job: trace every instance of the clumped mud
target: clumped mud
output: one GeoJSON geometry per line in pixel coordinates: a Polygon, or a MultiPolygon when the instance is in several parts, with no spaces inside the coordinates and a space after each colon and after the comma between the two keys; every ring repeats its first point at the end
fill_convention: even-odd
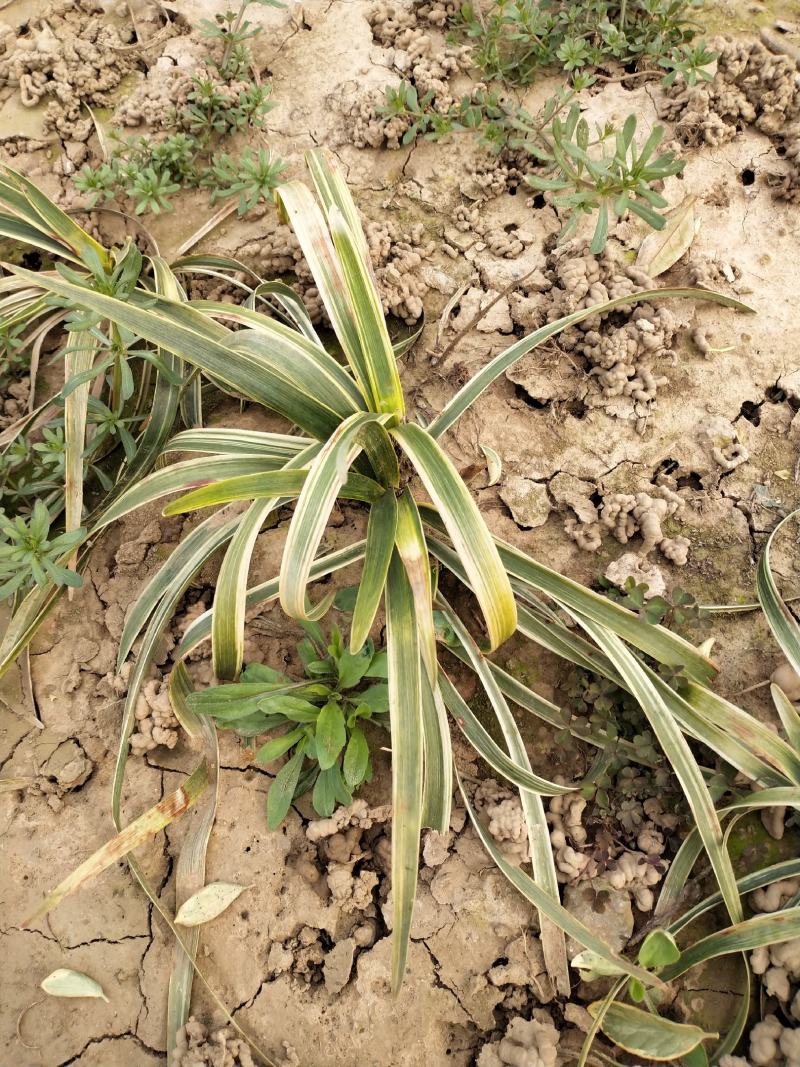
{"type": "MultiPolygon", "coordinates": [[[[16,90],[22,107],[33,108],[44,102],[43,128],[46,133],[54,133],[64,141],[83,143],[95,128],[86,107],[104,108],[113,103],[115,92],[126,77],[137,68],[140,51],[136,46],[134,27],[119,20],[114,24],[106,20],[104,6],[96,0],[55,0],[36,13],[18,34],[16,26],[6,23],[0,24],[0,43],[4,51],[0,58],[0,87],[8,86],[16,90]]],[[[71,148],[74,163],[81,162],[85,155],[74,144],[71,148]]],[[[1,133],[6,137],[13,131],[5,130],[1,133]]]]}
{"type": "Polygon", "coordinates": [[[661,108],[661,116],[675,123],[675,134],[687,147],[705,144],[717,146],[734,139],[744,126],[753,125],[780,146],[784,164],[770,173],[770,182],[777,197],[797,203],[800,198],[800,87],[797,64],[790,56],[773,54],[759,41],[741,41],[722,38],[712,41],[711,45],[719,54],[712,82],[688,86],[680,78],[668,91],[661,108]]]}
{"type": "MultiPolygon", "coordinates": [[[[751,40],[721,41],[716,75],[710,84],[595,88],[580,96],[590,121],[619,120],[634,109],[646,127],[662,116],[669,137],[685,145],[687,172],[664,187],[672,206],[694,193],[701,227],[686,257],[655,281],[632,265],[645,231],[629,220],[618,224],[603,255],[590,254],[585,233],[559,246],[557,211],[524,194],[522,158],[488,155],[467,137],[402,147],[407,125],[382,120],[383,87],[409,77],[441,112],[477,87],[466,49],[444,39],[455,2],[331,4],[310,0],[301,12],[268,13],[256,52],[259,75],[272,83],[275,104],[263,136],[299,176],[303,148],[331,144],[346,169],[361,210],[384,309],[406,325],[425,325],[420,341],[400,362],[414,417],[430,418],[469,375],[530,330],[600,300],[666,284],[716,287],[753,305],[757,317],[684,301],[638,305],[574,327],[519,361],[448,434],[447,445],[495,532],[580,581],[636,579],[663,596],[680,584],[703,602],[752,601],[757,554],[777,519],[800,503],[795,467],[800,440],[800,369],[789,345],[795,313],[798,81],[793,63],[751,40]],[[488,484],[485,445],[502,461],[498,484],[488,484]]],[[[217,825],[209,849],[207,877],[253,886],[203,933],[199,962],[234,1017],[282,1067],[351,1064],[557,1067],[575,1056],[591,1023],[585,1008],[597,990],[581,982],[569,1003],[557,1000],[546,972],[535,912],[490,863],[458,803],[447,834],[424,834],[406,983],[397,1001],[390,1000],[390,779],[387,753],[377,752],[375,779],[351,805],[320,821],[304,797],[275,834],[266,830],[263,804],[278,764],[262,768],[235,738],[223,732],[217,825]]],[[[0,909],[9,993],[0,1031],[1,1059],[47,1067],[153,1067],[164,1062],[166,988],[172,960],[172,940],[122,864],[65,901],[38,930],[21,931],[19,921],[54,884],[109,836],[108,794],[131,662],[117,672],[116,651],[130,604],[192,526],[151,513],[130,517],[111,530],[95,552],[83,591],[62,602],[31,649],[29,686],[24,666],[0,688],[1,774],[23,784],[0,797],[7,876],[0,909]],[[87,1013],[80,1004],[38,999],[40,979],[58,966],[71,966],[99,980],[111,1000],[87,1013]]],[[[62,203],[77,203],[68,178],[76,166],[101,158],[86,106],[112,109],[120,126],[157,137],[208,52],[196,25],[222,8],[210,0],[159,9],[135,4],[136,18],[82,1],[53,4],[34,18],[8,7],[0,68],[6,107],[19,103],[42,121],[40,139],[0,132],[8,154],[62,203]]],[[[672,777],[621,763],[594,795],[570,794],[547,803],[551,839],[566,906],[621,951],[639,936],[688,821],[672,777]]],[[[177,609],[138,702],[123,807],[129,821],[175,787],[194,757],[165,696],[174,650],[187,625],[210,605],[217,564],[212,560],[177,609]]],[[[315,322],[324,323],[321,301],[296,242],[269,207],[213,230],[202,249],[235,256],[267,278],[283,277],[297,288],[315,322]]],[[[747,1061],[730,1057],[722,1067],[797,1064],[799,953],[791,942],[752,958],[769,997],[767,1016],[750,1034],[747,1061]]],[[[568,709],[581,729],[602,725],[619,694],[531,649],[504,649],[505,667],[568,709]]],[[[747,614],[713,620],[721,690],[732,695],[767,678],[780,661],[761,620],[747,614]]],[[[458,765],[495,840],[512,863],[530,862],[519,802],[454,738],[458,765]]],[[[251,1052],[199,988],[177,1052],[181,1067],[249,1067],[251,1052]]],[[[526,721],[525,735],[535,768],[574,781],[591,766],[587,748],[526,721]]],[[[297,635],[272,608],[250,620],[244,660],[292,670],[297,635]]],[[[175,864],[190,816],[171,827],[141,859],[168,909],[174,906],[175,864]]],[[[675,1010],[733,1016],[736,977],[718,994],[705,974],[675,1010]]],[[[259,538],[250,581],[277,574],[284,524],[259,538]]],[[[181,209],[151,223],[165,249],[175,248],[197,225],[181,209]]],[[[343,507],[326,535],[330,551],[364,535],[357,517],[343,507]]],[[[753,909],[774,912],[798,889],[792,881],[751,895],[753,909]]],[[[253,428],[278,428],[258,410],[229,408],[212,414],[253,428]]],[[[653,744],[632,707],[613,705],[645,754],[653,744]]],[[[214,682],[207,646],[188,657],[195,685],[214,682]]],[[[4,395],[4,418],[15,419],[28,399],[23,378],[4,395]]],[[[764,829],[767,849],[793,834],[780,812],[764,829]]],[[[211,278],[192,295],[232,300],[230,286],[211,278]]],[[[764,689],[736,698],[768,720],[764,689]]],[[[800,575],[789,557],[780,576],[793,589],[800,575]]],[[[536,110],[535,90],[519,101],[536,110]]]]}

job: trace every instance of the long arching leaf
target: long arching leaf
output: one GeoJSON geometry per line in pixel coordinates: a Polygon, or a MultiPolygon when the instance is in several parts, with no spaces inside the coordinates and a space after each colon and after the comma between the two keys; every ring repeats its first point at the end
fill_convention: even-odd
{"type": "Polygon", "coordinates": [[[441,516],[445,527],[464,566],[484,617],[491,647],[496,648],[514,632],[517,622],[516,607],[508,576],[487,527],[473,498],[452,463],[426,431],[412,423],[393,428],[391,432],[412,463],[441,516]]]}
{"type": "Polygon", "coordinates": [[[392,799],[393,809],[391,862],[393,910],[392,937],[392,989],[399,990],[405,969],[418,874],[418,863],[423,801],[422,668],[413,595],[399,555],[395,553],[389,569],[386,591],[387,640],[392,762],[392,799]]]}

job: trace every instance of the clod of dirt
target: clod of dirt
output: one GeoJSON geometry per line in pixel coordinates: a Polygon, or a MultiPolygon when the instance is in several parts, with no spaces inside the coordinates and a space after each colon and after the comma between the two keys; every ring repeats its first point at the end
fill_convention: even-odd
{"type": "Polygon", "coordinates": [[[530,1020],[519,1017],[512,1018],[502,1038],[483,1047],[478,1056],[477,1067],[551,1067],[556,1067],[558,1056],[558,1047],[559,1035],[547,1010],[536,1008],[530,1020]]]}
{"type": "MultiPolygon", "coordinates": [[[[463,247],[464,243],[461,238],[460,234],[472,234],[476,238],[469,246],[470,250],[476,252],[488,251],[491,255],[501,259],[512,260],[519,258],[525,250],[536,241],[533,234],[515,224],[504,226],[493,224],[486,219],[483,203],[485,197],[480,193],[472,204],[460,204],[456,207],[450,227],[445,229],[445,237],[458,247],[463,247]]],[[[503,275],[506,271],[494,272],[503,275]]]]}
{"type": "Polygon", "coordinates": [[[146,524],[134,538],[122,542],[115,555],[115,562],[117,566],[137,566],[144,562],[148,550],[151,546],[160,542],[162,537],[162,529],[159,521],[155,520],[146,524]]]}
{"type": "Polygon", "coordinates": [[[715,463],[725,471],[731,471],[749,459],[749,453],[747,449],[738,439],[737,430],[730,421],[721,416],[710,416],[700,425],[698,435],[701,441],[710,452],[715,463]]]}
{"type": "Polygon", "coordinates": [[[0,410],[0,429],[10,426],[20,418],[26,411],[30,393],[30,374],[23,374],[15,381],[10,382],[3,391],[2,406],[0,410]]]}
{"type": "Polygon", "coordinates": [[[558,504],[567,506],[572,509],[580,523],[587,524],[597,523],[598,519],[597,509],[591,498],[596,489],[595,483],[582,480],[570,474],[560,472],[549,481],[549,490],[552,497],[558,504]]]}
{"type": "Polygon", "coordinates": [[[666,592],[666,582],[662,571],[656,564],[634,552],[627,552],[611,563],[604,572],[606,578],[619,588],[623,587],[630,578],[638,585],[647,585],[644,595],[645,599],[661,596],[666,592]]]}
{"type": "Polygon", "coordinates": [[[771,673],[770,681],[781,688],[790,701],[796,702],[800,701],[800,676],[788,662],[784,662],[771,673]]]}
{"type": "Polygon", "coordinates": [[[491,984],[498,987],[530,987],[540,1002],[552,999],[552,987],[547,974],[543,951],[539,939],[524,935],[507,944],[504,953],[505,962],[496,964],[488,971],[487,976],[491,984]]]}
{"type": "Polygon", "coordinates": [[[774,169],[769,178],[777,196],[795,202],[800,201],[800,80],[795,62],[786,55],[774,55],[760,42],[717,38],[708,43],[719,53],[714,79],[689,87],[681,77],[668,89],[660,110],[661,116],[676,123],[676,135],[683,144],[689,146],[704,144],[718,145],[733,139],[744,124],[753,125],[786,149],[782,161],[771,165],[774,169]]]}
{"type": "Polygon", "coordinates": [[[519,475],[510,475],[505,481],[499,492],[500,497],[510,510],[515,522],[521,527],[530,528],[541,526],[547,521],[551,508],[546,486],[519,475]]]}
{"type": "Polygon", "coordinates": [[[422,298],[428,293],[429,285],[421,268],[435,250],[435,241],[428,240],[423,223],[415,223],[406,232],[396,223],[389,221],[367,222],[365,228],[370,255],[375,269],[375,276],[385,312],[389,312],[412,326],[423,314],[422,298]]]}
{"type": "Polygon", "coordinates": [[[750,1033],[750,1063],[756,1067],[800,1067],[800,1027],[787,1027],[773,1014],[768,1014],[763,1020],[755,1025],[750,1033]]]}
{"type": "MultiPolygon", "coordinates": [[[[590,929],[616,951],[622,951],[633,933],[634,919],[631,903],[627,894],[620,892],[612,892],[600,885],[596,886],[586,883],[575,885],[569,885],[565,888],[563,903],[572,915],[590,929]]],[[[571,959],[583,949],[577,942],[568,938],[568,953],[571,959]]]]}
{"type": "Polygon", "coordinates": [[[487,309],[476,322],[475,328],[477,332],[490,333],[509,333],[514,329],[507,298],[496,299],[499,294],[492,290],[486,291],[473,287],[467,290],[459,300],[459,312],[451,324],[456,331],[467,329],[483,310],[487,309]]]}
{"type": "Polygon", "coordinates": [[[782,909],[786,903],[800,888],[800,878],[790,878],[774,882],[767,886],[752,893],[749,900],[756,911],[772,913],[782,909]]]}
{"type": "Polygon", "coordinates": [[[46,795],[48,804],[56,813],[63,808],[63,797],[69,792],[78,788],[86,782],[94,769],[92,761],[76,739],[67,739],[58,744],[39,768],[39,775],[28,787],[28,792],[33,795],[46,795]]]}
{"type": "Polygon", "coordinates": [[[499,784],[495,779],[489,778],[479,784],[474,795],[474,805],[477,812],[486,816],[489,831],[499,846],[503,854],[508,861],[517,865],[521,865],[529,861],[530,855],[527,829],[520,801],[519,795],[499,784]]]}
{"type": "Polygon", "coordinates": [[[389,804],[371,809],[365,800],[357,799],[350,805],[336,810],[331,818],[311,821],[306,829],[306,836],[311,843],[317,845],[319,860],[325,869],[325,881],[332,901],[346,914],[364,913],[368,918],[376,915],[374,893],[389,865],[390,842],[382,827],[389,819],[391,811],[389,804]]]}
{"type": "Polygon", "coordinates": [[[800,370],[796,370],[783,375],[778,379],[777,386],[790,397],[795,400],[800,400],[800,370]]]}
{"type": "MultiPolygon", "coordinates": [[[[605,878],[613,889],[630,892],[638,909],[643,912],[651,912],[655,903],[653,887],[660,882],[663,871],[651,863],[648,855],[625,852],[616,862],[615,866],[605,873],[605,878]]],[[[663,839],[660,844],[663,851],[663,839]]]]}
{"type": "Polygon", "coordinates": [[[192,1016],[178,1032],[174,1054],[175,1067],[256,1067],[255,1061],[249,1048],[244,1041],[234,1036],[232,1031],[224,1025],[216,1028],[204,1025],[192,1016]]]}
{"type": "MultiPolygon", "coordinates": [[[[428,240],[423,223],[415,223],[406,230],[393,221],[372,222],[364,220],[364,228],[384,312],[393,314],[410,325],[416,322],[423,313],[422,299],[430,289],[421,267],[434,251],[435,243],[428,240]]],[[[238,250],[238,257],[254,265],[264,277],[273,278],[289,276],[304,302],[313,322],[318,323],[326,321],[323,304],[297,240],[288,226],[278,225],[262,238],[249,242],[238,250]]]]}
{"type": "MultiPolygon", "coordinates": [[[[644,809],[628,812],[627,834],[635,848],[626,848],[622,841],[606,844],[604,848],[592,841],[584,823],[586,800],[578,795],[564,794],[550,798],[547,817],[559,881],[572,885],[601,879],[614,899],[631,897],[640,911],[651,911],[654,905],[653,887],[662,879],[667,863],[659,858],[665,849],[664,837],[653,819],[644,820],[644,809]]],[[[655,809],[651,806],[650,811],[655,815],[655,809]]]]}
{"type": "Polygon", "coordinates": [[[315,985],[323,982],[323,965],[327,954],[322,943],[320,930],[309,926],[303,926],[296,936],[283,943],[274,942],[270,949],[267,961],[268,973],[273,979],[284,973],[290,973],[296,978],[310,985],[315,985]]]}
{"type": "Polygon", "coordinates": [[[425,865],[430,868],[441,866],[447,859],[454,837],[453,831],[443,834],[433,830],[426,830],[423,835],[423,843],[422,854],[425,865]]]}
{"type": "Polygon", "coordinates": [[[113,104],[113,93],[126,75],[136,68],[138,55],[127,47],[134,31],[119,29],[96,17],[104,6],[94,0],[55,0],[29,22],[30,34],[18,36],[6,26],[2,38],[3,54],[0,58],[0,85],[18,86],[21,103],[32,108],[44,99],[49,100],[45,115],[45,130],[55,130],[63,140],[86,141],[93,128],[92,120],[85,112],[84,105],[101,108],[113,104]]]}
{"type": "Polygon", "coordinates": [[[168,689],[163,682],[154,679],[146,682],[137,702],[135,713],[136,726],[130,740],[131,750],[134,755],[141,755],[161,745],[171,749],[177,744],[179,733],[179,723],[172,710],[168,689]]]}
{"type": "Polygon", "coordinates": [[[196,32],[168,41],[162,54],[149,69],[146,78],[134,88],[118,106],[114,118],[116,124],[127,127],[135,127],[145,124],[156,129],[172,123],[186,108],[189,94],[193,88],[192,77],[199,73],[212,82],[216,91],[227,97],[236,97],[227,88],[228,84],[215,76],[213,65],[206,63],[208,59],[221,59],[222,49],[219,42],[211,40],[196,32]]]}
{"type": "Polygon", "coordinates": [[[664,485],[656,487],[651,493],[640,492],[635,494],[612,493],[604,497],[599,513],[599,520],[595,523],[581,523],[568,519],[565,525],[566,533],[581,546],[593,551],[600,547],[600,536],[603,528],[609,530],[621,544],[626,544],[639,532],[643,541],[637,553],[646,558],[655,547],[669,560],[679,566],[685,565],[688,559],[689,539],[683,536],[665,537],[662,526],[665,520],[678,514],[684,505],[683,497],[664,485]]]}
{"type": "Polygon", "coordinates": [[[311,820],[306,829],[306,837],[314,843],[340,835],[349,830],[363,831],[369,829],[374,825],[385,823],[390,815],[390,809],[388,805],[370,808],[365,800],[359,798],[347,806],[338,808],[330,818],[311,820]]]}
{"type": "Polygon", "coordinates": [[[323,966],[323,978],[325,986],[329,993],[333,995],[338,994],[347,984],[350,979],[356,948],[356,941],[352,938],[345,938],[338,942],[330,952],[325,956],[323,966]]]}
{"type": "Polygon", "coordinates": [[[761,976],[762,984],[767,994],[776,997],[785,1005],[795,1019],[800,1020],[800,991],[796,988],[800,979],[800,937],[779,944],[757,948],[752,954],[750,959],[753,972],[761,976]]]}
{"type": "MultiPolygon", "coordinates": [[[[675,319],[665,307],[642,304],[627,313],[629,320],[620,325],[620,313],[597,315],[559,334],[559,348],[584,360],[588,374],[585,402],[590,406],[603,408],[611,415],[637,420],[637,427],[642,428],[655,403],[658,388],[668,380],[655,369],[655,361],[666,356],[674,359],[675,319]]],[[[523,281],[510,303],[511,316],[515,324],[529,330],[583,308],[587,308],[606,300],[656,287],[656,283],[641,270],[618,259],[619,252],[611,241],[598,257],[590,253],[587,243],[573,240],[557,247],[548,258],[544,274],[551,285],[544,291],[539,280],[523,281]]]]}

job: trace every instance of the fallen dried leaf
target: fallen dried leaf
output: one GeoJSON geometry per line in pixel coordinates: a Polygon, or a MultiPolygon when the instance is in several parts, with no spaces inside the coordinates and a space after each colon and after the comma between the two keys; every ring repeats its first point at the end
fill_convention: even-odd
{"type": "Polygon", "coordinates": [[[223,882],[214,882],[208,884],[185,901],[178,911],[175,918],[176,924],[187,926],[196,926],[211,921],[227,909],[244,890],[253,887],[223,882]]]}
{"type": "Polygon", "coordinates": [[[668,215],[666,224],[662,230],[651,233],[641,243],[635,265],[654,278],[665,272],[684,255],[691,245],[700,225],[695,218],[694,208],[696,197],[690,194],[668,215]]]}
{"type": "Polygon", "coordinates": [[[46,977],[40,984],[41,989],[51,996],[70,998],[98,998],[108,1002],[108,998],[99,984],[86,974],[67,968],[59,968],[46,977]]]}

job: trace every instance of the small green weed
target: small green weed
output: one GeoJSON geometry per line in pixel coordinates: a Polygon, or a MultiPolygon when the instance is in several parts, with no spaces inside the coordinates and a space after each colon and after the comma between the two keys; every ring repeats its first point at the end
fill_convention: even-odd
{"type": "Polygon", "coordinates": [[[266,764],[288,755],[268,795],[267,818],[269,827],[274,830],[283,821],[294,799],[312,790],[312,803],[319,816],[331,816],[336,803],[349,804],[359,786],[372,778],[372,765],[367,741],[361,725],[369,720],[386,726],[389,707],[386,652],[377,652],[369,639],[356,654],[348,651],[338,626],[332,626],[329,642],[318,625],[305,623],[307,637],[296,647],[308,681],[297,681],[265,665],[251,662],[243,671],[239,681],[188,695],[188,704],[196,713],[211,715],[219,728],[233,729],[248,739],[284,726],[285,732],[261,745],[255,754],[258,761],[266,764]]]}
{"type": "Polygon", "coordinates": [[[59,559],[77,545],[85,534],[84,528],[50,537],[51,517],[47,507],[42,500],[36,499],[29,519],[19,516],[11,520],[0,510],[0,535],[4,539],[0,543],[0,579],[4,580],[0,588],[0,599],[4,599],[27,587],[34,585],[44,587],[50,583],[75,587],[82,585],[82,579],[77,573],[60,565],[59,559]]]}
{"type": "Polygon", "coordinates": [[[598,583],[602,592],[612,600],[637,613],[641,619],[654,625],[662,625],[680,634],[685,636],[687,627],[707,624],[709,617],[708,612],[703,610],[693,595],[676,585],[668,596],[654,596],[647,599],[648,585],[637,582],[630,576],[622,587],[618,587],[603,576],[599,576],[598,583]]]}
{"type": "Polygon", "coordinates": [[[681,173],[685,164],[670,151],[656,154],[664,133],[661,127],[655,127],[640,148],[635,141],[637,117],[629,114],[620,130],[609,122],[592,130],[581,114],[572,92],[564,91],[549,98],[536,116],[501,99],[497,94],[480,91],[467,95],[444,115],[435,110],[431,92],[420,99],[414,86],[406,82],[396,88],[388,87],[381,112],[387,120],[404,116],[409,123],[402,143],[411,143],[419,137],[433,141],[456,131],[472,130],[478,133],[482,144],[496,154],[505,150],[528,156],[531,170],[524,179],[535,191],[552,193],[552,200],[564,218],[561,240],[571,237],[584,215],[597,215],[591,250],[599,254],[605,245],[611,220],[632,212],[658,231],[667,221],[660,211],[668,204],[656,187],[667,177],[681,173]]]}
{"type": "Polygon", "coordinates": [[[248,84],[252,59],[247,43],[262,31],[243,17],[250,3],[281,7],[275,0],[243,0],[238,10],[230,10],[202,24],[206,38],[224,41],[221,60],[206,59],[213,73],[194,77],[184,110],[174,112],[166,128],[172,131],[158,141],[150,137],[129,137],[123,140],[116,130],[111,136],[116,143],[107,159],[95,168],[86,164],[74,178],[76,189],[88,195],[90,208],[122,195],[133,202],[135,214],[151,213],[157,215],[172,209],[172,197],[183,188],[207,188],[212,200],[239,195],[239,214],[243,214],[261,199],[269,199],[286,165],[261,147],[255,155],[249,147],[238,158],[220,150],[222,141],[234,134],[262,129],[266,114],[273,108],[270,85],[248,84]]]}
{"type": "Polygon", "coordinates": [[[576,88],[584,88],[594,80],[591,70],[613,63],[642,70],[664,70],[668,84],[681,72],[689,84],[711,77],[708,68],[716,56],[703,46],[690,46],[699,25],[694,19],[701,0],[582,0],[578,3],[555,0],[500,0],[484,15],[474,3],[466,2],[452,23],[452,36],[465,36],[473,45],[475,61],[485,77],[516,85],[530,84],[542,69],[560,67],[570,75],[576,88]]]}

